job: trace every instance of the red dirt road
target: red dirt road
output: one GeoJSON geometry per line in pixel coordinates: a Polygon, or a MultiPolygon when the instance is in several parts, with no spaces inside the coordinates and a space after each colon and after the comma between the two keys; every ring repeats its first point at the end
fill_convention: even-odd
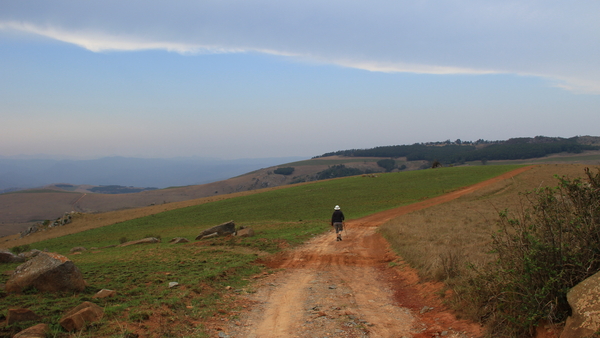
{"type": "Polygon", "coordinates": [[[498,181],[510,178],[531,168],[524,167],[484,182],[438,197],[346,222],[346,230],[341,241],[336,241],[333,231],[315,238],[301,247],[282,254],[266,262],[267,266],[283,270],[261,280],[255,292],[246,297],[253,305],[226,328],[220,330],[220,336],[258,338],[281,337],[399,337],[481,337],[481,329],[478,324],[457,319],[452,312],[443,306],[437,293],[444,288],[442,283],[422,283],[414,270],[404,264],[390,249],[386,241],[376,231],[378,226],[398,216],[452,200],[498,181]]]}

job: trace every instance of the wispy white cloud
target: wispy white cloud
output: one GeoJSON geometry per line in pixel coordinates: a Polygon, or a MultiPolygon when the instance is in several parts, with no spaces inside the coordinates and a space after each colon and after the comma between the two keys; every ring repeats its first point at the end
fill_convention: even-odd
{"type": "Polygon", "coordinates": [[[138,37],[111,35],[103,32],[87,31],[72,31],[57,27],[49,26],[41,27],[31,23],[17,22],[0,22],[0,29],[10,29],[35,34],[60,41],[73,44],[94,52],[119,51],[163,50],[184,54],[195,53],[235,53],[244,52],[244,50],[235,48],[227,49],[215,46],[207,46],[165,41],[146,41],[138,37]]]}
{"type": "Polygon", "coordinates": [[[525,3],[516,0],[500,1],[451,0],[441,1],[383,1],[375,3],[356,1],[311,1],[285,3],[268,0],[238,1],[204,1],[200,3],[184,0],[175,2],[160,1],[124,3],[116,1],[91,1],[74,5],[59,2],[38,10],[23,2],[3,9],[0,4],[0,29],[26,32],[77,45],[94,52],[151,50],[156,49],[186,54],[195,53],[245,53],[250,52],[293,57],[299,60],[329,64],[377,72],[403,72],[433,74],[492,74],[501,73],[534,76],[548,79],[558,87],[574,92],[600,94],[600,39],[599,2],[593,0],[578,2],[577,6],[559,1],[532,0],[525,3]]]}

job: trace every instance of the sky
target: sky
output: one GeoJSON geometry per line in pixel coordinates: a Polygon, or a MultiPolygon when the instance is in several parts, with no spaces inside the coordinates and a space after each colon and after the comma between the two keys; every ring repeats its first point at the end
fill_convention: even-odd
{"type": "Polygon", "coordinates": [[[373,1],[339,0],[167,0],[56,0],[52,1],[4,0],[0,4],[0,156],[33,155],[39,154],[84,158],[111,156],[159,158],[200,156],[228,159],[318,155],[337,150],[452,140],[503,140],[515,137],[600,135],[600,1],[508,0],[377,0],[373,1]]]}

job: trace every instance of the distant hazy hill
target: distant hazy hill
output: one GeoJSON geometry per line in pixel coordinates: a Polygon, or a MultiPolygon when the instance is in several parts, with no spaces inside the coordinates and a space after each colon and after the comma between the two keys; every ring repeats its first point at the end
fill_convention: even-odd
{"type": "Polygon", "coordinates": [[[6,192],[11,190],[29,188],[40,187],[55,183],[82,184],[100,186],[114,185],[144,187],[164,188],[174,186],[201,184],[222,180],[262,168],[303,159],[298,157],[251,159],[225,160],[202,158],[147,159],[118,157],[109,157],[92,160],[63,160],[41,159],[24,159],[0,157],[0,192],[6,192]]]}

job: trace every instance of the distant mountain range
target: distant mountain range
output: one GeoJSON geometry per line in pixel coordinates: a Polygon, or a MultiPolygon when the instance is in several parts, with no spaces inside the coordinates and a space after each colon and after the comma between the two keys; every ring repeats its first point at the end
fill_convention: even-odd
{"type": "MultiPolygon", "coordinates": [[[[74,159],[62,160],[54,159],[44,155],[36,155],[37,159],[28,156],[10,157],[0,157],[0,193],[42,187],[52,184],[61,184],[99,186],[111,186],[113,193],[126,187],[142,190],[150,188],[161,188],[204,184],[227,179],[257,170],[306,159],[301,157],[291,157],[248,159],[225,160],[210,158],[195,158],[149,159],[118,157],[108,157],[90,160],[78,160],[74,159]]],[[[470,161],[514,160],[536,158],[563,152],[578,153],[583,151],[600,149],[600,137],[592,136],[579,136],[568,138],[537,136],[511,139],[504,141],[488,141],[481,139],[474,142],[461,140],[377,147],[368,149],[358,149],[342,150],[321,155],[313,158],[325,158],[333,156],[354,157],[403,158],[407,161],[439,162],[443,164],[461,164],[470,161]]]]}
{"type": "Polygon", "coordinates": [[[139,158],[109,157],[91,160],[62,160],[43,158],[39,159],[6,157],[0,156],[0,193],[18,190],[45,186],[50,184],[63,183],[78,185],[84,184],[97,186],[118,185],[125,186],[161,188],[209,183],[237,176],[251,171],[284,163],[305,159],[301,157],[269,158],[226,160],[203,158],[143,159],[139,158]]]}

